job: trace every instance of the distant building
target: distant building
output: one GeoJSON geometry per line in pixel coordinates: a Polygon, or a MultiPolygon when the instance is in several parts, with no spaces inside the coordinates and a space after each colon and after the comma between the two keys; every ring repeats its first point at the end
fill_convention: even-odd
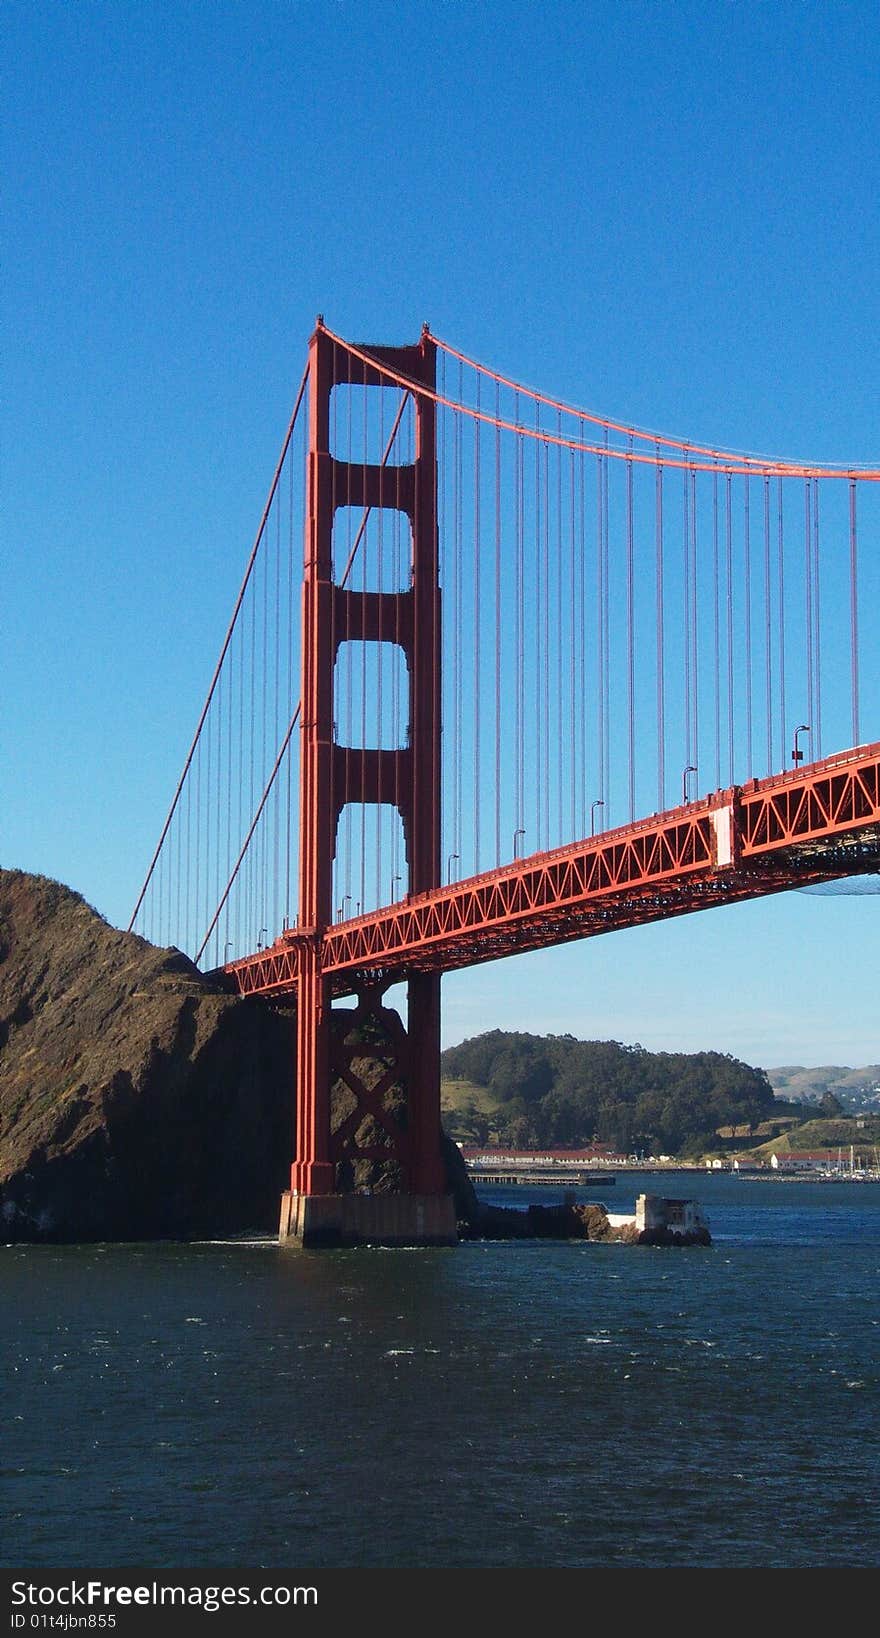
{"type": "Polygon", "coordinates": [[[837,1169],[840,1161],[840,1152],[837,1148],[808,1151],[775,1152],[771,1154],[770,1165],[773,1170],[787,1172],[824,1172],[837,1169]]]}
{"type": "Polygon", "coordinates": [[[608,1144],[598,1143],[583,1149],[549,1149],[523,1151],[512,1148],[490,1148],[458,1144],[466,1163],[488,1166],[506,1165],[520,1167],[549,1165],[558,1166],[569,1165],[581,1167],[586,1163],[597,1165],[626,1165],[626,1157],[613,1152],[608,1144]]]}

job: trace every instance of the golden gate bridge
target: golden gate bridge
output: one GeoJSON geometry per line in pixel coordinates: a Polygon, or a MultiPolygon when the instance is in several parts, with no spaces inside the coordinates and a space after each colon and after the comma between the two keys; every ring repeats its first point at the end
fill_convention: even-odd
{"type": "Polygon", "coordinates": [[[281,1236],[309,1244],[325,1239],[441,1241],[456,1237],[439,1136],[440,980],[444,971],[665,917],[874,871],[880,866],[880,747],[862,732],[880,722],[880,665],[867,621],[880,593],[880,470],[744,454],[647,432],[572,406],[488,369],[425,329],[415,347],[355,346],[318,321],[262,517],[195,733],[129,925],[156,943],[175,944],[246,994],[296,1000],[295,1149],[281,1236]],[[366,1162],[390,1166],[395,1192],[376,1197],[356,1184],[366,1162]],[[406,982],[406,1023],[383,1001],[388,987],[406,982]],[[379,1042],[366,1073],[363,1041],[379,1042]]]}

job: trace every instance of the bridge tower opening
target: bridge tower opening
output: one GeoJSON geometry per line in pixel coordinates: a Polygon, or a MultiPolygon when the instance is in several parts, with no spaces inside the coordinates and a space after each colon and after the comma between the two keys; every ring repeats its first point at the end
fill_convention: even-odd
{"type": "MultiPolygon", "coordinates": [[[[441,631],[437,505],[436,414],[433,398],[413,392],[415,440],[413,460],[404,466],[340,458],[331,448],[331,397],[334,387],[386,389],[387,377],[340,346],[318,321],[309,354],[309,434],[302,626],[299,903],[297,958],[296,1144],[289,1190],[282,1196],[280,1239],[304,1245],[345,1242],[452,1243],[456,1239],[455,1214],[441,1151],[440,1102],[440,974],[410,971],[406,1028],[383,1004],[384,985],[374,972],[355,984],[356,1011],[335,1012],[322,966],[322,940],[333,919],[333,865],[339,816],[347,804],[375,805],[393,791],[403,826],[411,896],[440,887],[441,631]],[[392,749],[356,749],[338,742],[334,717],[334,670],[341,643],[397,643],[405,653],[409,692],[409,741],[392,749]],[[404,511],[410,521],[412,574],[405,590],[352,590],[334,575],[333,523],[339,507],[404,511]],[[386,1162],[398,1185],[393,1193],[358,1192],[358,1161],[386,1162]],[[359,1070],[363,1041],[382,1040],[378,1079],[359,1070]],[[330,1117],[333,1082],[343,1083],[348,1109],[334,1131],[330,1117]],[[390,1114],[387,1093],[403,1088],[405,1102],[390,1114]]],[[[367,349],[378,362],[432,391],[436,381],[436,346],[426,331],[414,347],[367,349]]]]}

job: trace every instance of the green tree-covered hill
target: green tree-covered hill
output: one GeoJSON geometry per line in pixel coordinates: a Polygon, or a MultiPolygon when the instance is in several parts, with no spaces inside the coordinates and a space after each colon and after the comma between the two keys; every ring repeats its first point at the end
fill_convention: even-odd
{"type": "Polygon", "coordinates": [[[569,1035],[544,1037],[494,1030],[448,1049],[442,1057],[444,1124],[459,1141],[510,1143],[522,1147],[583,1147],[594,1141],[607,1142],[622,1153],[698,1154],[717,1144],[716,1132],[720,1126],[754,1129],[778,1108],[765,1073],[723,1053],[656,1053],[611,1041],[580,1041],[569,1035]]]}

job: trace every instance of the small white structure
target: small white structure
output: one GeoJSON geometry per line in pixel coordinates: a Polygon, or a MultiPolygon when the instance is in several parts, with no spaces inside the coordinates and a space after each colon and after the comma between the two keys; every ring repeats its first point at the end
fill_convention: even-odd
{"type": "Polygon", "coordinates": [[[637,1231],[641,1234],[663,1231],[680,1236],[701,1234],[707,1230],[707,1223],[697,1203],[693,1200],[673,1199],[651,1194],[642,1194],[637,1197],[635,1223],[637,1231]]]}

